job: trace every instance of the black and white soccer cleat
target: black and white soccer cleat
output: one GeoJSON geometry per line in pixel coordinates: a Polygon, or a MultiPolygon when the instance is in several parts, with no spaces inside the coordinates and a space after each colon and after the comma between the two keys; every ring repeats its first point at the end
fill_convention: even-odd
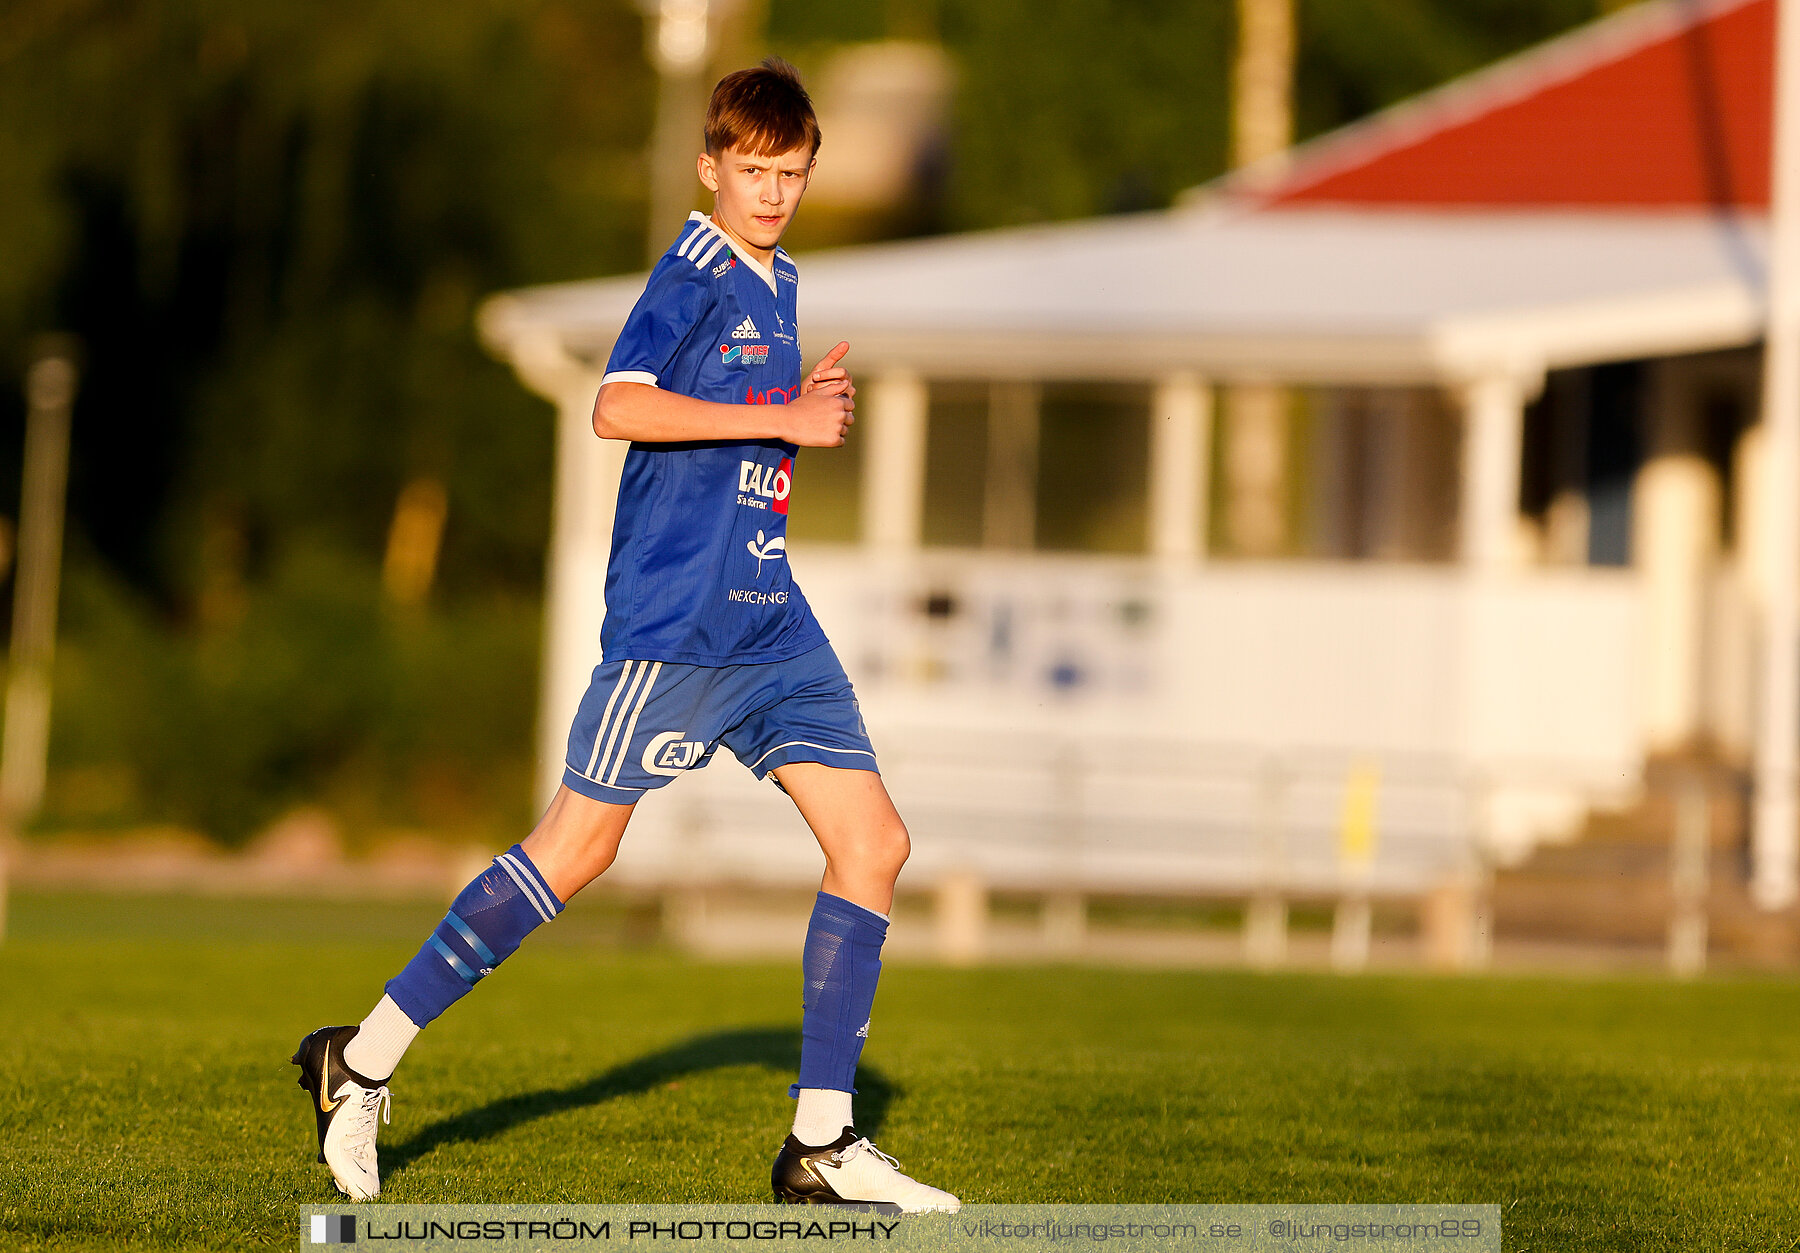
{"type": "Polygon", "coordinates": [[[380,1186],[376,1147],[377,1121],[387,1122],[391,1099],[385,1082],[372,1081],[350,1069],[344,1062],[344,1048],[359,1030],[356,1026],[321,1027],[304,1038],[290,1061],[300,1067],[299,1086],[311,1095],[319,1142],[319,1161],[329,1166],[339,1190],[356,1202],[370,1200],[379,1194],[380,1186]]]}
{"type": "Polygon", "coordinates": [[[774,1163],[771,1180],[775,1200],[780,1203],[836,1206],[891,1215],[928,1212],[956,1212],[962,1204],[957,1197],[914,1180],[901,1171],[898,1162],[847,1126],[837,1141],[823,1147],[807,1147],[789,1134],[774,1163]]]}

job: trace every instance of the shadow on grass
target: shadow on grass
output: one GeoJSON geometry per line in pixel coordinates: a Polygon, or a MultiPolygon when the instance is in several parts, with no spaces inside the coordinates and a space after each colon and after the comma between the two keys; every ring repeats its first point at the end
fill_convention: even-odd
{"type": "MultiPolygon", "coordinates": [[[[726,1067],[752,1065],[791,1075],[799,1070],[800,1032],[786,1028],[748,1028],[700,1035],[619,1065],[578,1084],[513,1095],[433,1123],[403,1142],[380,1149],[384,1176],[395,1173],[444,1144],[489,1140],[529,1121],[643,1092],[684,1076],[726,1067]]],[[[877,1070],[865,1064],[858,1068],[857,1122],[859,1133],[874,1137],[899,1090],[877,1070]]]]}

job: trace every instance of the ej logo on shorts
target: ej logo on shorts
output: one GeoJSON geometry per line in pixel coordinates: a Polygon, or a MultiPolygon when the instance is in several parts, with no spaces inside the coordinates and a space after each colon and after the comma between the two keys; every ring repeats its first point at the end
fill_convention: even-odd
{"type": "Polygon", "coordinates": [[[646,772],[657,775],[674,776],[697,765],[703,755],[705,746],[700,742],[683,740],[684,731],[672,731],[658,734],[648,744],[641,758],[641,765],[646,772]]]}

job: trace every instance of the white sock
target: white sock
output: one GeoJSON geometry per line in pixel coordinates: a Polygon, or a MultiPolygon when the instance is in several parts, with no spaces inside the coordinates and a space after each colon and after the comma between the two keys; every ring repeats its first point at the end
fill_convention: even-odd
{"type": "Polygon", "coordinates": [[[795,1138],[808,1147],[820,1147],[835,1142],[846,1127],[853,1125],[851,1093],[837,1090],[802,1088],[799,1092],[792,1132],[795,1138]]]}
{"type": "Polygon", "coordinates": [[[357,1034],[344,1049],[344,1061],[351,1069],[368,1078],[384,1082],[389,1077],[420,1030],[390,997],[385,994],[361,1025],[357,1034]]]}

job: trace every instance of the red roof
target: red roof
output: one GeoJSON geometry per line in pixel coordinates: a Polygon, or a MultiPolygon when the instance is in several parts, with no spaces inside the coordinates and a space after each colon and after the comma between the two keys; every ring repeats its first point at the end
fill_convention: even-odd
{"type": "Polygon", "coordinates": [[[1351,204],[1511,207],[1567,206],[1643,208],[1726,205],[1765,208],[1769,203],[1776,10],[1776,0],[1651,0],[1293,150],[1285,167],[1246,170],[1243,185],[1264,205],[1351,204]]]}

